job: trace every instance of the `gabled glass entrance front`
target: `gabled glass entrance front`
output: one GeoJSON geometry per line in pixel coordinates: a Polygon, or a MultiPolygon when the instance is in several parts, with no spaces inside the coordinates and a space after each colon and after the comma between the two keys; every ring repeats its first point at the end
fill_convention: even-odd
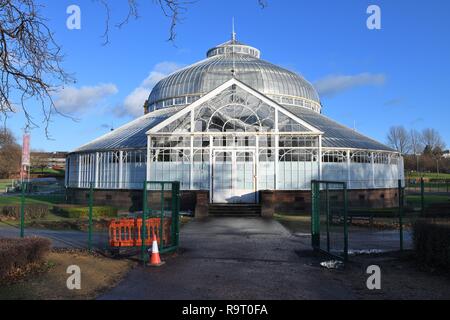
{"type": "Polygon", "coordinates": [[[312,178],[318,178],[319,172],[320,132],[294,116],[280,106],[238,81],[234,79],[187,107],[149,131],[148,148],[149,158],[147,176],[147,180],[180,181],[182,190],[209,190],[211,203],[258,203],[258,190],[297,189],[308,189],[312,178]]]}

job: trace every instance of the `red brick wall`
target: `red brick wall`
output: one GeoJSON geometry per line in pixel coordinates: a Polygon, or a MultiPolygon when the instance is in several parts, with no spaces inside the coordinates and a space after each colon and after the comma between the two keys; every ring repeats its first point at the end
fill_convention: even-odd
{"type": "MultiPolygon", "coordinates": [[[[276,213],[309,213],[311,206],[311,195],[310,191],[279,191],[260,191],[260,202],[262,206],[262,212],[263,216],[269,217],[276,213]]],[[[390,207],[396,207],[398,204],[398,189],[375,189],[371,190],[348,190],[349,207],[383,208],[390,207]]],[[[142,210],[142,191],[138,190],[94,190],[94,205],[110,205],[133,212],[142,210]]],[[[195,212],[197,199],[197,193],[204,194],[208,191],[181,191],[181,211],[185,211],[195,212]]],[[[84,204],[88,203],[89,190],[85,189],[68,189],[68,198],[71,203],[84,204]]],[[[150,194],[149,198],[152,203],[160,203],[160,193],[150,194]]],[[[333,194],[337,197],[331,201],[342,201],[342,193],[333,194]]],[[[165,201],[170,201],[170,193],[165,194],[165,201]]]]}
{"type": "MultiPolygon", "coordinates": [[[[95,206],[115,206],[122,210],[126,210],[132,212],[142,210],[143,198],[143,192],[140,190],[94,190],[94,194],[93,198],[95,206]]],[[[87,205],[89,200],[89,189],[68,189],[67,193],[69,202],[76,204],[83,204],[87,205]]],[[[196,195],[196,191],[181,191],[181,198],[180,209],[183,211],[188,211],[195,212],[196,195]]],[[[149,192],[148,198],[150,202],[156,205],[160,204],[160,192],[149,192]]],[[[166,192],[164,196],[165,201],[170,201],[171,196],[170,192],[166,192]]]]}
{"type": "MultiPolygon", "coordinates": [[[[271,208],[274,212],[281,213],[310,213],[311,209],[311,195],[310,191],[261,191],[260,195],[261,203],[265,211],[264,207],[271,208]]],[[[365,207],[366,208],[386,208],[398,206],[398,189],[373,189],[371,190],[348,190],[348,204],[349,208],[365,207]]],[[[343,201],[343,196],[341,192],[335,192],[329,196],[334,197],[331,201],[343,201]]]]}

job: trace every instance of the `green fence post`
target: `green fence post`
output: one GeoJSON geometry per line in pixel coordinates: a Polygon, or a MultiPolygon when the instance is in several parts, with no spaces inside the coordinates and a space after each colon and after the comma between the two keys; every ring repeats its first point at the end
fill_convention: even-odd
{"type": "Polygon", "coordinates": [[[320,196],[320,183],[317,181],[312,181],[311,188],[311,201],[312,205],[311,210],[311,231],[312,247],[315,249],[320,249],[320,210],[319,206],[320,196]]]}
{"type": "Polygon", "coordinates": [[[141,247],[141,258],[144,266],[145,266],[146,260],[146,247],[145,242],[146,230],[146,226],[145,222],[147,217],[146,214],[148,209],[147,206],[147,182],[144,182],[143,191],[144,191],[143,198],[143,202],[142,221],[141,240],[142,240],[141,247]]]}
{"type": "Polygon", "coordinates": [[[160,228],[159,232],[160,244],[161,249],[164,250],[163,236],[164,230],[164,211],[165,203],[164,194],[165,190],[164,183],[161,183],[161,201],[160,199],[161,204],[160,223],[160,228]]]}
{"type": "Polygon", "coordinates": [[[179,182],[173,182],[172,185],[172,201],[171,205],[172,211],[171,235],[172,242],[171,245],[172,247],[177,248],[179,243],[179,207],[180,203],[179,198],[180,197],[179,190],[179,182]]]}
{"type": "Polygon", "coordinates": [[[88,248],[89,252],[92,252],[92,231],[93,217],[93,190],[94,184],[92,183],[90,183],[89,198],[89,211],[88,215],[89,219],[88,232],[88,248]]]}
{"type": "Polygon", "coordinates": [[[425,191],[424,184],[424,180],[422,176],[421,181],[421,188],[420,186],[421,190],[421,214],[423,218],[425,214],[425,208],[424,197],[425,191]]]}
{"type": "Polygon", "coordinates": [[[325,193],[326,201],[326,223],[327,241],[327,251],[330,252],[330,210],[329,188],[329,184],[327,183],[326,183],[326,189],[325,193]]]}
{"type": "Polygon", "coordinates": [[[398,184],[399,204],[399,222],[400,242],[400,251],[403,251],[403,216],[404,196],[404,191],[402,187],[402,181],[400,180],[398,180],[398,184]]]}
{"type": "Polygon", "coordinates": [[[344,260],[347,261],[348,261],[348,214],[348,202],[347,187],[347,183],[345,183],[343,184],[344,194],[344,260]]]}
{"type": "Polygon", "coordinates": [[[180,209],[181,201],[180,186],[180,182],[175,182],[174,186],[176,197],[176,213],[175,230],[176,234],[175,235],[175,244],[177,248],[179,245],[179,233],[180,228],[179,221],[180,209]]]}
{"type": "Polygon", "coordinates": [[[21,198],[20,217],[20,237],[23,238],[24,238],[24,231],[25,213],[25,192],[26,182],[22,182],[21,187],[21,198]]]}

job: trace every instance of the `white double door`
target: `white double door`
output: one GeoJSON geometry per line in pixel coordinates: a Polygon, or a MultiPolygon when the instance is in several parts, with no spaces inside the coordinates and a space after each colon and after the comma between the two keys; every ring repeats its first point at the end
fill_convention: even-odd
{"type": "Polygon", "coordinates": [[[212,162],[212,183],[211,187],[212,197],[212,202],[217,204],[226,203],[245,204],[257,203],[257,179],[256,152],[253,150],[214,150],[212,162]]]}

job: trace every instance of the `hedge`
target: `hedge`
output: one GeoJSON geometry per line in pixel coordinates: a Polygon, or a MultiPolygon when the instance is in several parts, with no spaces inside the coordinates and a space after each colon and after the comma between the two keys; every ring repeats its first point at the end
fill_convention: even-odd
{"type": "Polygon", "coordinates": [[[51,247],[51,242],[49,239],[34,237],[35,238],[15,239],[0,239],[0,280],[16,269],[25,267],[29,264],[34,263],[41,262],[49,252],[51,247]]]}
{"type": "MultiPolygon", "coordinates": [[[[45,218],[47,215],[50,207],[47,205],[35,204],[30,205],[26,205],[24,209],[25,219],[31,219],[29,220],[40,219],[45,218]]],[[[0,207],[0,220],[16,220],[20,219],[21,208],[18,204],[14,206],[6,206],[0,207]]]]}
{"type": "MultiPolygon", "coordinates": [[[[53,212],[58,215],[68,218],[77,219],[84,218],[88,217],[89,209],[88,207],[81,207],[74,205],[58,205],[53,207],[53,212]]],[[[92,209],[92,214],[94,218],[112,218],[117,217],[118,213],[118,209],[113,207],[103,206],[94,206],[92,209]]]]}
{"type": "Polygon", "coordinates": [[[433,220],[435,221],[421,219],[416,222],[413,227],[413,233],[414,247],[418,260],[423,264],[432,267],[444,268],[448,270],[450,269],[450,221],[441,221],[433,220]]]}

